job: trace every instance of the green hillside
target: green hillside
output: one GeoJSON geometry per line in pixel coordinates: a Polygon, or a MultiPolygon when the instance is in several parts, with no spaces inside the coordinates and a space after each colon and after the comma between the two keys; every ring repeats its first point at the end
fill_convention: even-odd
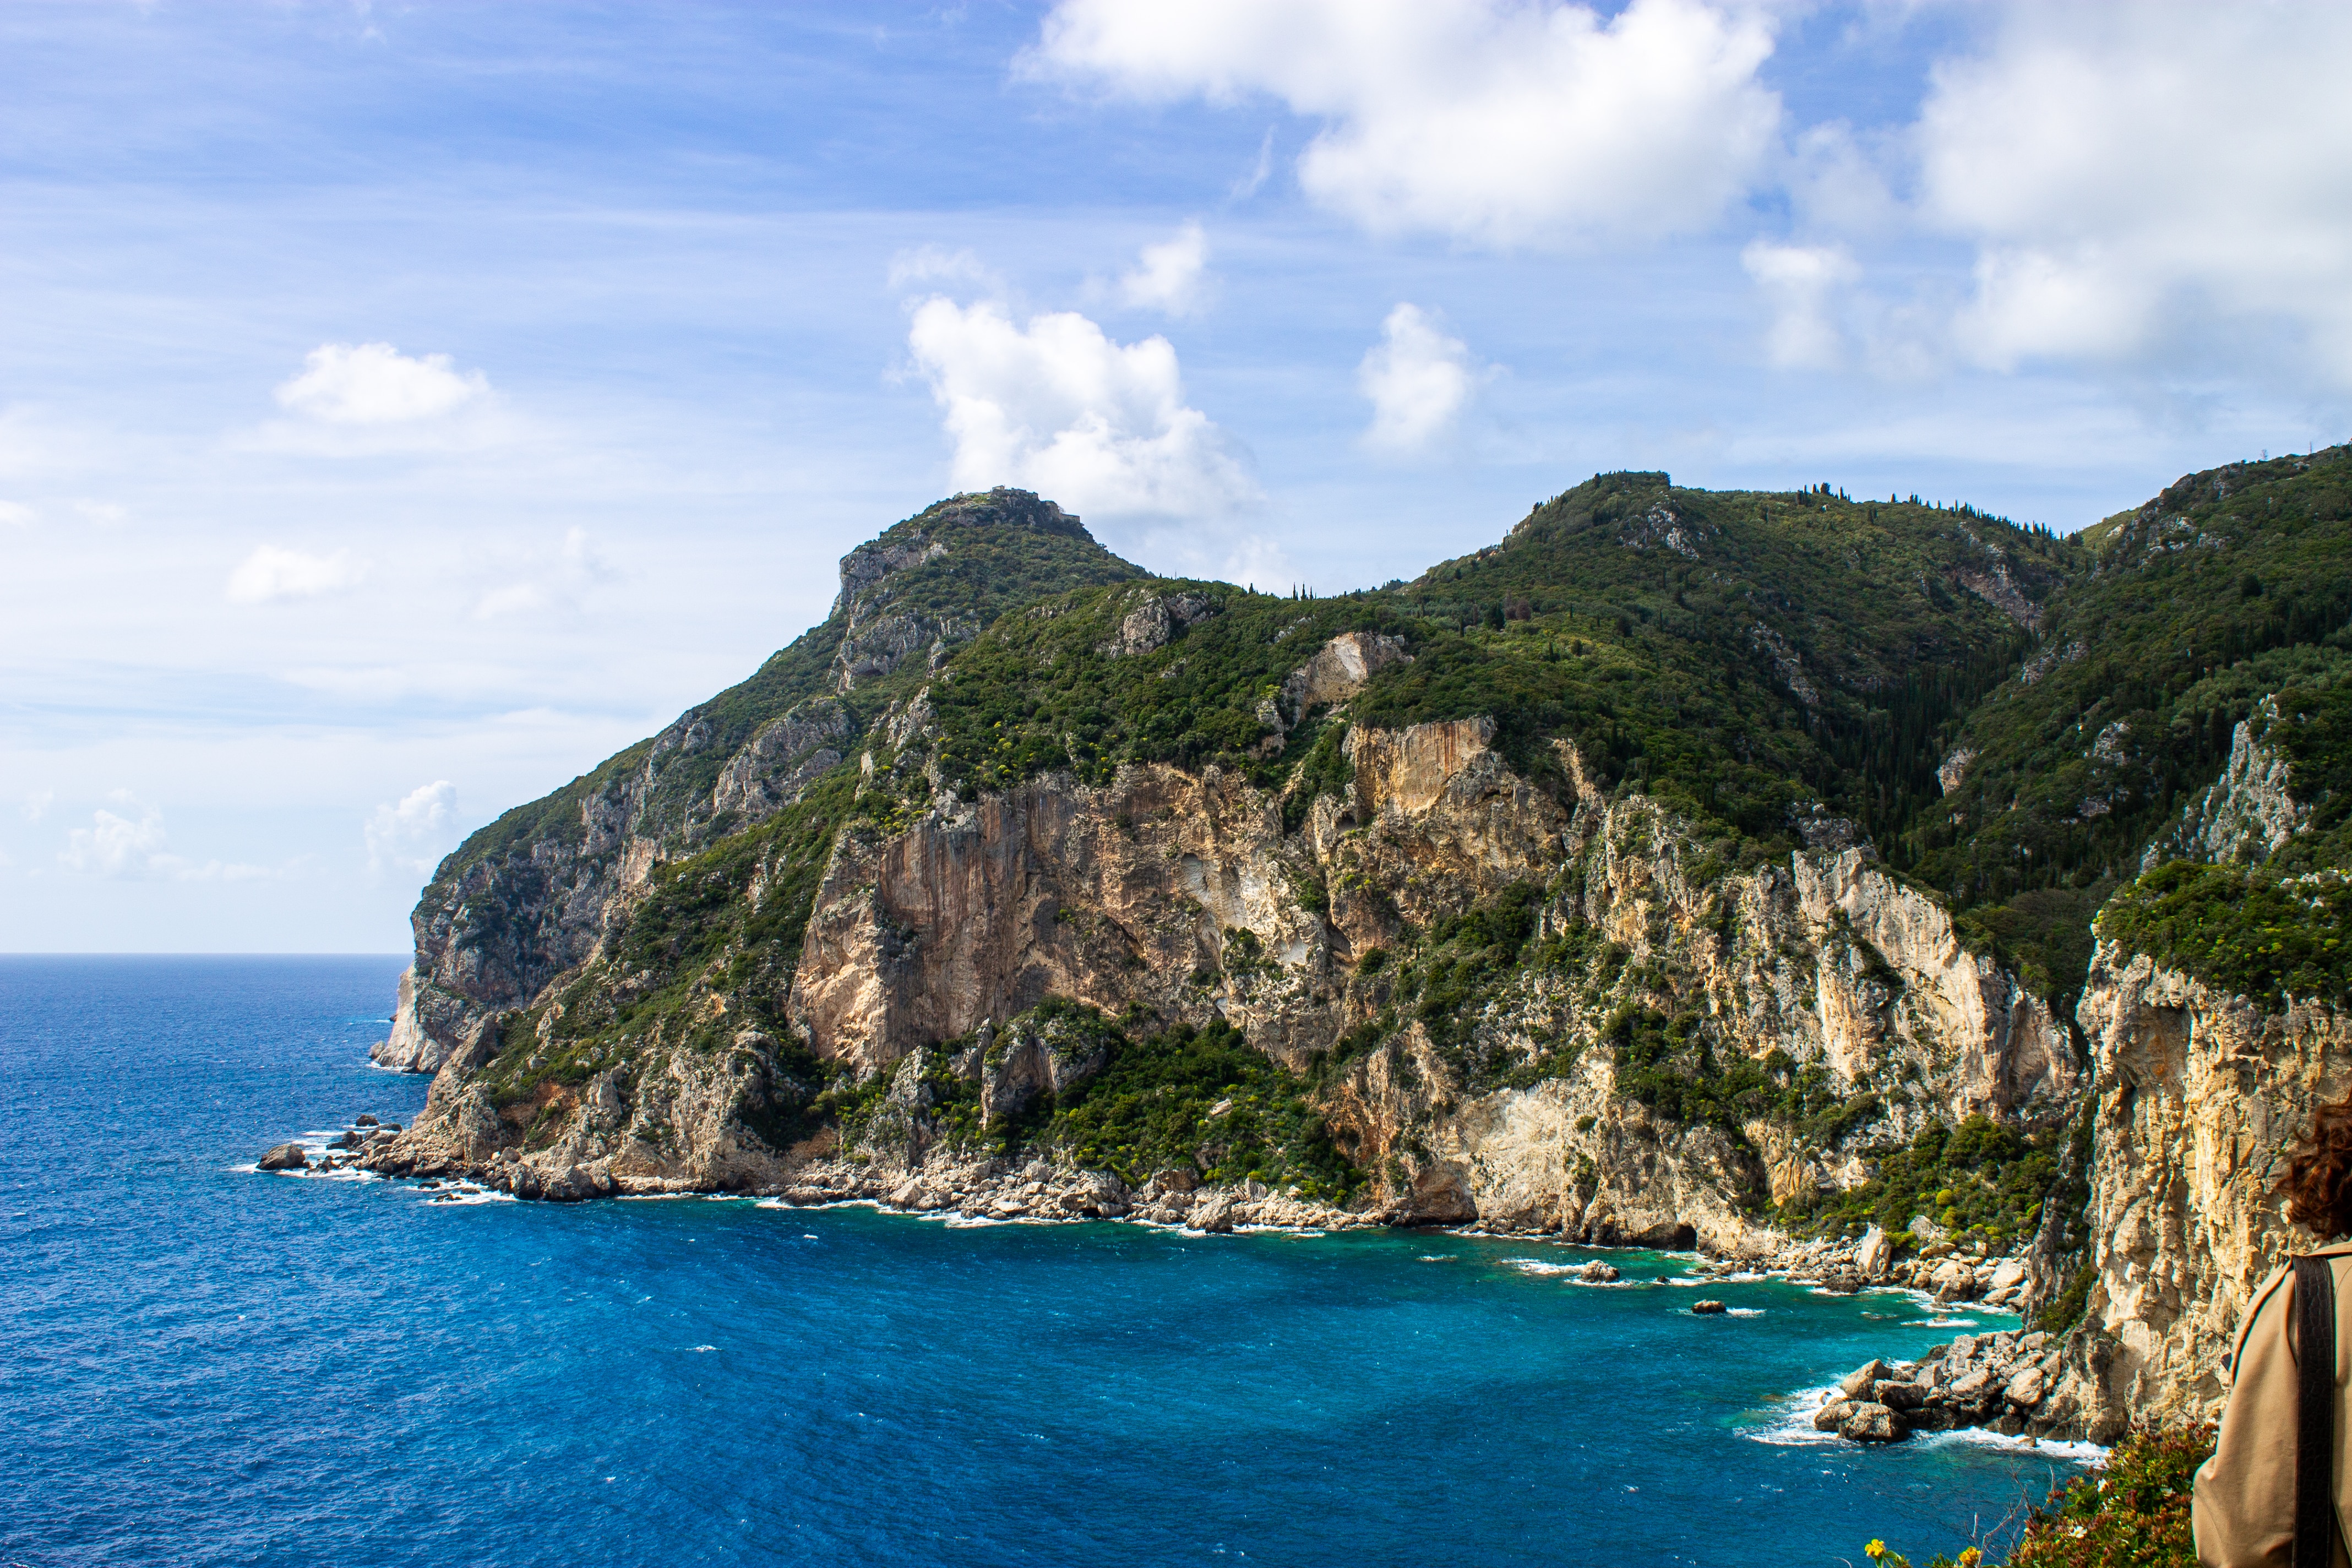
{"type": "MultiPolygon", "coordinates": [[[[1076,586],[1139,578],[1143,571],[1100,546],[1076,520],[1026,491],[1003,489],[946,499],[885,531],[852,555],[878,555],[919,542],[937,546],[935,556],[884,576],[855,606],[866,623],[887,616],[918,619],[968,637],[1010,608],[1076,586]]],[[[435,883],[446,882],[473,865],[536,842],[578,840],[582,805],[654,759],[654,782],[644,805],[654,826],[674,831],[709,796],[725,763],[762,724],[836,687],[835,659],[851,627],[853,596],[847,585],[828,616],[769,658],[751,678],[681,715],[671,732],[695,734],[695,744],[657,752],[660,737],[637,742],[545,798],[511,810],[469,837],[438,870],[435,883]]],[[[914,666],[843,693],[854,736],[929,669],[919,658],[914,666]]]]}

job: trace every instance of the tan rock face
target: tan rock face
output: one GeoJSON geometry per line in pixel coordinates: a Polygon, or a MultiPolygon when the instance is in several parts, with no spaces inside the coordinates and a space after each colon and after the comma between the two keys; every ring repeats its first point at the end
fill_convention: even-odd
{"type": "MultiPolygon", "coordinates": [[[[1588,921],[1626,949],[1629,965],[1676,965],[1736,1050],[1824,1063],[1850,1088],[1925,1079],[1949,1117],[2063,1106],[2077,1073],[2049,1010],[1989,962],[1963,951],[1939,906],[1872,868],[1860,853],[1803,855],[1745,876],[1701,875],[1702,850],[1646,799],[1605,800],[1564,748],[1573,799],[1566,805],[1504,765],[1486,720],[1349,733],[1356,783],[1347,798],[1321,801],[1301,833],[1285,837],[1278,801],[1231,774],[1133,765],[1101,790],[1050,779],[931,815],[893,839],[844,839],[824,879],[795,979],[794,1014],[816,1051],[869,1073],[1058,995],[1118,1014],[1130,1004],[1200,1024],[1222,1015],[1275,1058],[1297,1069],[1381,1009],[1384,984],[1352,973],[1363,952],[1517,884],[1547,886],[1546,930],[1588,921]],[[1319,885],[1328,918],[1303,901],[1319,885]]],[[[1393,1215],[1488,1219],[1599,1237],[1672,1235],[1681,1226],[1729,1250],[1759,1244],[1742,1204],[1864,1179],[1864,1162],[1807,1154],[1783,1131],[1757,1152],[1717,1130],[1662,1125],[1617,1098],[1599,1008],[1558,984],[1535,978],[1492,1005],[1475,1026],[1523,1057],[1561,1038],[1581,1047],[1570,1071],[1525,1088],[1469,1094],[1418,1024],[1328,1082],[1328,1112],[1393,1215]]],[[[1906,1106],[1891,1114],[1898,1136],[1927,1113],[1906,1106]]]]}
{"type": "Polygon", "coordinates": [[[2110,1432],[2133,1413],[2167,1420],[2216,1417],[2227,1393],[2220,1367],[2256,1285],[2291,1252],[2315,1240],[2288,1226],[2274,1190],[2287,1152],[2316,1107],[2352,1088],[2352,1023],[2330,1008],[2302,1005],[2274,1015],[2102,942],[2077,1015],[2091,1042],[2097,1082],[2091,1231],[2096,1276],[2085,1322],[2111,1342],[2100,1357],[2084,1357],[2066,1389],[2110,1432]]]}
{"type": "Polygon", "coordinates": [[[1988,957],[1964,951],[1943,907],[1872,868],[1858,849],[1829,857],[1796,857],[1792,863],[1798,904],[1806,928],[1837,946],[1836,959],[1817,988],[1823,1047],[1847,1080],[1859,1080],[1897,1039],[1936,1041],[1922,1062],[1941,1097],[1956,1114],[2004,1114],[2038,1102],[2055,1104],[2072,1096],[2079,1079],[2066,1037],[2044,1001],[2031,994],[1988,957]],[[1868,961],[1873,951],[1890,966],[1897,984],[1891,986],[1868,961]]]}

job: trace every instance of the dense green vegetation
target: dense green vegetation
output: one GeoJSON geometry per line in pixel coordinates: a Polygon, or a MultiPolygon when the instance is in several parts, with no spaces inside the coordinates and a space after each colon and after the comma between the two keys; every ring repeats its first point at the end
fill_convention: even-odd
{"type": "MultiPolygon", "coordinates": [[[[2136,874],[2142,846],[2220,771],[2234,727],[2265,694],[2341,668],[2352,644],[2352,451],[2338,447],[2309,457],[2237,464],[2185,478],[2144,506],[2085,531],[2069,549],[2069,578],[2051,598],[2042,638],[2021,671],[1965,716],[1952,741],[1979,752],[1951,796],[1929,803],[1891,858],[1976,915],[1969,926],[2063,1004],[2080,985],[2089,917],[2112,890],[2136,874]]],[[[2338,729],[2332,754],[2347,759],[2338,729]]]]}
{"type": "MultiPolygon", "coordinates": [[[[2215,1449],[2216,1429],[2208,1426],[2135,1431],[2115,1445],[2101,1469],[2053,1490],[2044,1507],[2032,1511],[2006,1561],[2007,1568],[2198,1568],[2191,1521],[2194,1474],[2215,1449]]],[[[1982,1549],[1971,1546],[1954,1558],[1938,1553],[1927,1568],[1975,1568],[1985,1560],[1982,1549]]],[[[1907,1560],[1874,1540],[1864,1551],[1875,1568],[1908,1568],[1907,1560]]]]}
{"type": "Polygon", "coordinates": [[[1979,1239],[2000,1250],[2031,1234],[2041,1219],[2041,1205],[2059,1180],[2060,1129],[2024,1131],[1974,1115],[1952,1129],[1932,1121],[1916,1134],[1909,1146],[1882,1155],[1873,1179],[1845,1192],[1797,1200],[1784,1215],[1796,1229],[1856,1234],[1868,1223],[1898,1233],[1922,1214],[1962,1239],[1979,1239]]]}
{"type": "Polygon", "coordinates": [[[1304,1195],[1338,1201],[1351,1194],[1362,1179],[1307,1100],[1305,1084],[1249,1045],[1244,1034],[1219,1018],[1202,1030],[1186,1024],[1134,1039],[1123,1035],[1113,1043],[1106,1068],[1066,1098],[1042,1136],[1069,1151],[1080,1165],[1111,1171],[1138,1184],[1158,1171],[1188,1167],[1215,1184],[1257,1179],[1279,1190],[1296,1184],[1304,1195]]]}
{"type": "Polygon", "coordinates": [[[2027,638],[2014,617],[1960,584],[2000,569],[2019,613],[2055,588],[2070,551],[2064,541],[1970,512],[1811,492],[1709,492],[1674,488],[1664,473],[1602,474],[1536,508],[1501,544],[1440,565],[1388,595],[1440,625],[1488,628],[1477,657],[1432,661],[1400,679],[1385,704],[1358,705],[1364,723],[1496,712],[1507,742],[1517,732],[1567,734],[1611,782],[1629,776],[1689,815],[1727,824],[1748,839],[1790,844],[1789,813],[1816,801],[1855,821],[1885,851],[1935,784],[1938,730],[2006,675],[2027,638]]]}
{"type": "Polygon", "coordinates": [[[2259,865],[2168,862],[2140,876],[2106,906],[2097,921],[2100,933],[2223,989],[2276,1008],[2291,997],[2344,1005],[2352,994],[2352,658],[2332,683],[2300,682],[2284,687],[2255,721],[2265,742],[2287,759],[2290,794],[2310,810],[2303,831],[2259,865]]]}
{"type": "Polygon", "coordinates": [[[2352,997],[2352,950],[2345,937],[2352,929],[2352,882],[2334,869],[2292,878],[2269,870],[2175,861],[2158,867],[2126,888],[2099,916],[2099,930],[2128,949],[2148,952],[2161,962],[2276,1010],[2291,996],[2341,1004],[2352,997]]]}
{"type": "Polygon", "coordinates": [[[1999,564],[2021,614],[2058,582],[2069,547],[2047,534],[1969,513],[1822,495],[1679,490],[1656,473],[1601,476],[1538,508],[1502,544],[1436,568],[1413,584],[1331,599],[1273,598],[1213,584],[1153,582],[1151,593],[1202,595],[1216,611],[1148,655],[1102,653],[1145,584],[1077,593],[1009,618],[956,657],[952,681],[933,686],[947,773],[966,789],[993,788],[1058,767],[1097,780],[1124,760],[1222,765],[1269,784],[1293,777],[1313,752],[1305,732],[1275,742],[1260,706],[1323,640],[1349,629],[1402,636],[1412,654],[1349,704],[1354,721],[1381,728],[1483,715],[1496,720],[1502,753],[1529,777],[1557,773],[1547,740],[1570,738],[1603,784],[1638,785],[1760,858],[1797,846],[1792,817],[1822,802],[1890,847],[1920,803],[1934,796],[1944,727],[2011,668],[2027,636],[2010,614],[1952,583],[1999,564]]]}
{"type": "Polygon", "coordinates": [[[1160,762],[1189,769],[1213,764],[1242,772],[1262,785],[1279,782],[1312,756],[1319,786],[1344,782],[1346,764],[1313,726],[1302,726],[1268,749],[1273,731],[1259,713],[1284,679],[1333,636],[1350,630],[1404,631],[1403,617],[1368,597],[1300,602],[1215,584],[1156,580],[1147,584],[1084,590],[1007,617],[955,656],[950,678],[934,683],[930,697],[940,733],[935,753],[947,778],[966,793],[1000,788],[1049,771],[1067,768],[1090,784],[1106,782],[1121,762],[1160,762]],[[1115,655],[1106,652],[1126,617],[1151,602],[1195,595],[1206,612],[1156,649],[1115,655]]]}
{"type": "Polygon", "coordinates": [[[1818,1064],[1800,1065],[1777,1047],[1759,1060],[1741,1055],[1717,1056],[1710,1029],[1696,1013],[1683,1013],[1671,1019],[1643,1004],[1621,1004],[1602,1029],[1613,1052],[1618,1092],[1654,1110],[1671,1121],[1716,1125],[1736,1132],[1747,1120],[1764,1117],[1797,1127],[1810,1143],[1832,1145],[1851,1127],[1875,1118],[1881,1104],[1874,1094],[1843,1095],[1818,1064]]]}
{"type": "MultiPolygon", "coordinates": [[[[1059,1098],[1042,1093],[1017,1115],[982,1121],[978,1076],[960,1075],[952,1066],[973,1044],[968,1037],[925,1051],[922,1068],[931,1100],[929,1118],[954,1145],[1003,1156],[1044,1152],[1066,1154],[1082,1168],[1108,1171],[1139,1187],[1157,1173],[1174,1172],[1220,1185],[1255,1180],[1312,1198],[1342,1201],[1361,1184],[1361,1174],[1334,1142],[1321,1116],[1309,1105],[1305,1083],[1249,1045],[1244,1034],[1220,1019],[1199,1030],[1189,1025],[1149,1031],[1124,1026],[1081,1004],[1051,997],[1008,1025],[1000,1040],[1019,1030],[1041,1035],[1066,1052],[1101,1056],[1102,1066],[1059,1098]]],[[[884,1080],[877,1079],[848,1107],[852,1134],[872,1112],[884,1080]]]]}

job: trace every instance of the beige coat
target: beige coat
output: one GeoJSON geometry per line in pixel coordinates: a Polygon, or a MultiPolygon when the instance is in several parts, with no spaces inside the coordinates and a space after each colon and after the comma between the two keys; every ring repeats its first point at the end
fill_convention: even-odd
{"type": "MultiPolygon", "coordinates": [[[[2232,1388],[2220,1428],[2217,1450],[2195,1475],[2193,1506],[2194,1537],[2199,1559],[2211,1568],[2284,1567],[2290,1563],[2294,1513],[2297,1369],[2292,1269],[2283,1268],[2264,1280],[2242,1327],[2231,1362],[2232,1388]]],[[[2347,1436],[2352,1436],[2352,1243],[2318,1249],[2331,1259],[2337,1309],[2334,1475],[2339,1531],[2333,1562],[2347,1565],[2342,1521],[2352,1518],[2352,1475],[2347,1475],[2347,1436]]]]}

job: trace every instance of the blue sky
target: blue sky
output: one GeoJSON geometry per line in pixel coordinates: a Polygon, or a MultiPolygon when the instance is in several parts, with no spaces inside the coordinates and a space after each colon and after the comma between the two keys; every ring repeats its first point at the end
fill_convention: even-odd
{"type": "Polygon", "coordinates": [[[2072,530],[2198,467],[2346,437],[2352,413],[2352,116],[2332,84],[2352,50],[2348,14],[2326,6],[1635,4],[1594,11],[1540,0],[1067,0],[1059,5],[49,5],[0,6],[0,950],[397,950],[424,870],[466,830],[557,784],[743,674],[824,612],[845,549],[956,488],[1025,483],[1077,510],[1108,544],[1158,570],[1334,589],[1380,582],[1497,537],[1532,503],[1601,468],[1666,468],[1681,483],[1920,492],[2072,530]]]}

